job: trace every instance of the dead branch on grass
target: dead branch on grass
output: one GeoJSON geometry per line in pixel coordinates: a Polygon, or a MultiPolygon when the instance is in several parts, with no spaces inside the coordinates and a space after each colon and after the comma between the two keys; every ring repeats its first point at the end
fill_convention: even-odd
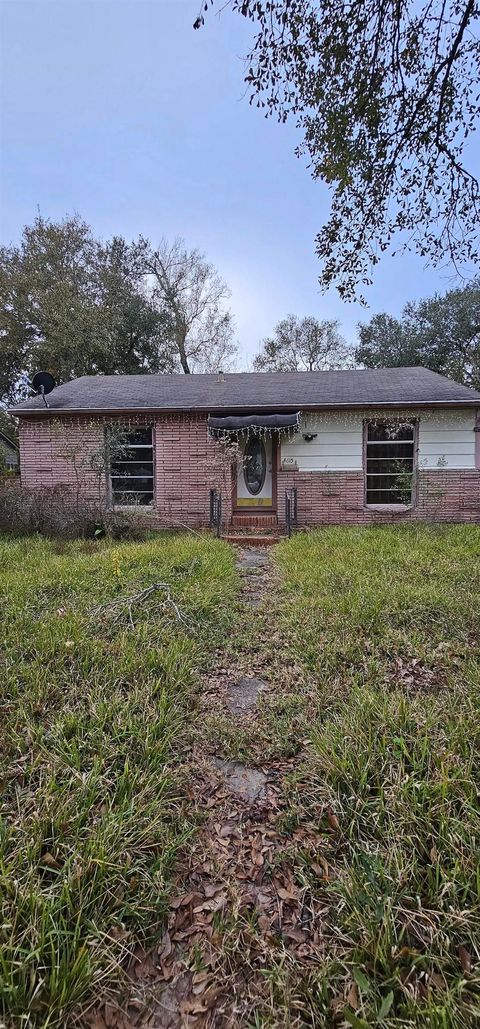
{"type": "Polygon", "coordinates": [[[120,597],[99,606],[92,611],[93,616],[99,616],[107,612],[114,612],[117,608],[117,612],[113,620],[114,625],[127,616],[131,629],[136,628],[133,616],[133,607],[144,602],[155,593],[164,590],[166,595],[160,606],[162,610],[169,610],[173,612],[177,621],[190,630],[192,629],[192,624],[180,609],[171,594],[171,588],[169,584],[164,582],[156,582],[129,597],[120,597]]]}

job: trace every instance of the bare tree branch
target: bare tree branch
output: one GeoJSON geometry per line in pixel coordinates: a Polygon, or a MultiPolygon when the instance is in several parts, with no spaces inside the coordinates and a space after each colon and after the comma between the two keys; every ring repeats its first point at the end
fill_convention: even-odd
{"type": "Polygon", "coordinates": [[[177,351],[177,357],[183,372],[223,370],[229,367],[236,349],[233,343],[233,321],[231,313],[224,306],[230,294],[226,285],[212,266],[198,250],[188,251],[183,240],[176,238],[171,245],[164,238],[155,250],[146,239],[141,239],[139,245],[139,266],[145,275],[153,278],[152,299],[159,309],[170,317],[172,341],[177,351]]]}
{"type": "Polygon", "coordinates": [[[166,595],[160,609],[172,611],[179,622],[188,629],[192,629],[192,624],[181,611],[171,595],[171,588],[168,583],[156,582],[129,597],[121,597],[95,608],[92,612],[93,617],[97,617],[107,612],[116,612],[113,622],[114,625],[124,618],[128,619],[130,627],[134,629],[133,607],[143,603],[155,593],[163,590],[166,595]]]}

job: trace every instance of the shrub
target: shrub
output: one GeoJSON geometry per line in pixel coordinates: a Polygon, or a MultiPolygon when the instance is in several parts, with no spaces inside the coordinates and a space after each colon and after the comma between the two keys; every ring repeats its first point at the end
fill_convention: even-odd
{"type": "Polygon", "coordinates": [[[145,535],[147,527],[137,511],[128,512],[109,509],[98,501],[76,497],[69,490],[62,486],[38,489],[30,489],[20,486],[18,482],[0,482],[0,532],[7,532],[17,536],[37,533],[52,538],[72,539],[77,538],[95,538],[108,535],[117,538],[141,538],[145,535]]]}

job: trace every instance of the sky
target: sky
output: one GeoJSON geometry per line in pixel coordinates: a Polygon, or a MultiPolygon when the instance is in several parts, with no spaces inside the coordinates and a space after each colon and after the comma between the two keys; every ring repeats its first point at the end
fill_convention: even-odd
{"type": "Polygon", "coordinates": [[[323,295],[318,284],[319,264],[315,254],[315,236],[329,212],[329,194],[325,186],[311,179],[305,162],[293,153],[299,138],[294,125],[279,125],[249,105],[243,81],[244,59],[253,30],[245,20],[227,10],[208,14],[203,30],[192,31],[201,0],[0,0],[1,105],[0,240],[7,244],[18,241],[24,225],[32,222],[37,212],[53,220],[77,211],[102,239],[118,233],[130,239],[141,233],[154,241],[181,235],[189,246],[203,250],[230,287],[240,353],[238,367],[249,368],[260,342],[287,313],[337,319],[348,342],[355,343],[357,323],[382,310],[398,315],[406,301],[447,289],[452,284],[450,271],[427,268],[415,255],[385,256],[374,271],[374,283],[367,293],[368,308],[341,302],[334,289],[323,295]]]}

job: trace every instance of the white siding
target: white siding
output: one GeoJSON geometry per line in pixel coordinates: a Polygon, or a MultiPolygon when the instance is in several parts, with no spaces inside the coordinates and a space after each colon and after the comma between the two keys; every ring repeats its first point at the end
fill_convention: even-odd
{"type": "Polygon", "coordinates": [[[305,414],[302,419],[300,432],[291,439],[282,440],[281,449],[281,458],[286,468],[290,462],[295,463],[300,471],[361,470],[363,449],[363,419],[362,414],[342,412],[329,412],[324,414],[305,414]],[[316,438],[308,443],[301,435],[305,433],[317,433],[316,438]]]}
{"type": "MultiPolygon", "coordinates": [[[[316,414],[305,414],[302,419],[300,432],[290,439],[283,439],[281,445],[281,459],[284,467],[297,466],[300,471],[336,471],[363,470],[363,423],[369,412],[328,412],[316,414]],[[317,433],[316,438],[308,443],[303,438],[302,433],[317,433]]],[[[386,412],[377,409],[370,413],[370,417],[416,417],[419,421],[419,448],[418,459],[420,468],[431,469],[441,468],[462,469],[475,469],[475,408],[386,412]]]]}
{"type": "Polygon", "coordinates": [[[421,416],[419,430],[419,451],[418,458],[420,468],[431,469],[439,468],[466,469],[475,469],[475,409],[465,410],[460,409],[431,411],[426,412],[421,416]]]}

